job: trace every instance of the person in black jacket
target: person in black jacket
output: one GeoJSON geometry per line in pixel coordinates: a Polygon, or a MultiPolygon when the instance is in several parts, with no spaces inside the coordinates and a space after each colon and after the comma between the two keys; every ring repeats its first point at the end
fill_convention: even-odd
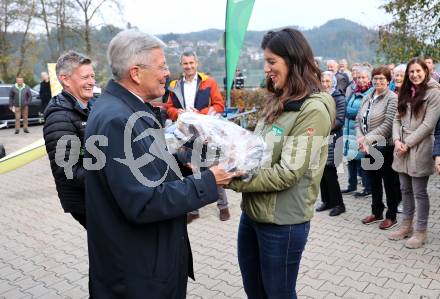
{"type": "Polygon", "coordinates": [[[43,114],[51,98],[52,98],[51,93],[51,89],[50,85],[49,76],[47,72],[43,72],[42,71],[41,76],[42,82],[41,80],[40,85],[39,94],[41,102],[40,113],[43,114]]]}
{"type": "Polygon", "coordinates": [[[337,85],[337,80],[333,73],[329,71],[322,72],[321,82],[325,91],[332,95],[336,105],[336,119],[330,134],[331,138],[328,149],[328,158],[320,184],[321,198],[322,202],[316,209],[317,212],[331,209],[330,210],[329,216],[338,216],[346,211],[338,179],[337,171],[337,167],[342,160],[342,143],[337,141],[341,141],[342,133],[342,129],[345,119],[345,97],[341,90],[336,89],[337,85]]]}
{"type": "MultiPolygon", "coordinates": [[[[186,213],[217,201],[217,185],[227,185],[235,175],[215,166],[183,178],[175,160],[167,150],[163,130],[160,124],[160,112],[148,102],[164,95],[166,78],[170,74],[164,57],[163,42],[153,36],[133,30],[119,32],[110,42],[107,54],[114,79],[109,81],[104,92],[96,102],[89,117],[85,135],[87,140],[91,138],[102,139],[97,147],[106,161],[102,168],[86,171],[86,208],[88,228],[89,272],[89,290],[91,298],[131,298],[185,298],[188,276],[194,278],[192,258],[187,231],[186,213]]],[[[86,158],[92,158],[96,155],[86,150],[86,158]]]]}
{"type": "Polygon", "coordinates": [[[83,55],[73,51],[69,51],[60,56],[56,65],[57,76],[63,87],[62,92],[50,100],[45,112],[46,121],[43,130],[46,148],[49,158],[58,194],[62,207],[66,213],[70,213],[83,227],[87,229],[85,207],[85,170],[83,166],[84,144],[84,134],[89,112],[90,101],[93,97],[93,88],[95,84],[95,76],[91,60],[83,55]],[[70,161],[78,161],[72,165],[66,165],[70,161]],[[64,139],[67,140],[63,146],[64,139]]]}

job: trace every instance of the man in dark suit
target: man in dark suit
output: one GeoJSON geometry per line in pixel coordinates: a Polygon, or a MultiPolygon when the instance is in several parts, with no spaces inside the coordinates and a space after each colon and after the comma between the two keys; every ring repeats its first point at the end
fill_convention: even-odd
{"type": "Polygon", "coordinates": [[[164,95],[166,78],[169,74],[163,50],[163,43],[155,37],[135,30],[127,30],[120,33],[113,38],[108,47],[108,57],[114,80],[109,81],[105,91],[97,101],[90,115],[85,138],[99,140],[97,147],[86,153],[89,162],[106,158],[103,167],[91,167],[99,170],[89,170],[86,175],[86,207],[88,226],[88,241],[90,272],[90,294],[92,298],[186,298],[187,276],[193,277],[192,257],[186,228],[186,213],[216,201],[218,197],[217,186],[228,184],[235,174],[227,173],[216,165],[196,175],[182,178],[176,161],[167,151],[159,119],[160,113],[147,102],[164,95]]]}

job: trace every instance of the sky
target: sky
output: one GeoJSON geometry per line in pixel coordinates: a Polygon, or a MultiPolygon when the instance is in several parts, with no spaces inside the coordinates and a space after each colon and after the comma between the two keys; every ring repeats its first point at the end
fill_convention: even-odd
{"type": "MultiPolygon", "coordinates": [[[[309,29],[323,24],[332,19],[341,18],[349,19],[369,28],[376,28],[391,21],[391,17],[378,7],[383,4],[385,0],[308,0],[304,1],[286,0],[255,0],[253,12],[249,24],[248,30],[266,30],[285,26],[296,25],[304,29],[309,29]]],[[[224,29],[226,5],[226,0],[120,0],[123,7],[123,15],[120,16],[121,22],[118,26],[123,26],[122,19],[143,31],[151,34],[176,33],[184,33],[203,30],[211,28],[224,29]]]]}

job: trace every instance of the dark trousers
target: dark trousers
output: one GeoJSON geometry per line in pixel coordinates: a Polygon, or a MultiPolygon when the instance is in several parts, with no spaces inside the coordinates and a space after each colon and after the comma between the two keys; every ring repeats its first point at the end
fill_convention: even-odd
{"type": "Polygon", "coordinates": [[[349,181],[348,189],[355,190],[357,189],[357,176],[359,175],[361,178],[363,187],[365,192],[371,192],[371,188],[368,176],[361,166],[361,160],[354,160],[356,159],[348,161],[348,171],[349,176],[348,183],[349,181]]]}
{"type": "Polygon", "coordinates": [[[308,237],[310,226],[310,222],[292,225],[281,225],[257,223],[249,218],[246,214],[242,213],[238,231],[238,259],[243,281],[244,289],[249,299],[266,298],[288,299],[297,298],[296,291],[296,282],[302,254],[308,237]]]}
{"type": "Polygon", "coordinates": [[[87,230],[86,219],[86,214],[78,213],[71,213],[72,217],[76,220],[87,230]]]}
{"type": "MultiPolygon", "coordinates": [[[[387,208],[386,217],[387,219],[396,220],[397,209],[398,205],[401,200],[401,195],[399,177],[398,173],[393,170],[391,166],[393,161],[393,156],[394,146],[379,147],[378,149],[382,154],[384,163],[381,168],[377,170],[368,170],[366,171],[370,180],[372,196],[372,214],[378,217],[382,217],[385,206],[383,202],[383,189],[385,189],[387,208]]],[[[365,157],[370,159],[370,163],[374,163],[374,158],[370,156],[365,157]]]]}
{"type": "Polygon", "coordinates": [[[324,169],[323,175],[320,184],[321,199],[323,203],[326,203],[328,207],[332,208],[339,205],[344,205],[340,187],[338,180],[337,170],[335,166],[326,165],[324,169]]]}
{"type": "Polygon", "coordinates": [[[44,112],[50,100],[50,98],[48,99],[41,99],[41,103],[40,110],[41,113],[45,113],[44,112]]]}

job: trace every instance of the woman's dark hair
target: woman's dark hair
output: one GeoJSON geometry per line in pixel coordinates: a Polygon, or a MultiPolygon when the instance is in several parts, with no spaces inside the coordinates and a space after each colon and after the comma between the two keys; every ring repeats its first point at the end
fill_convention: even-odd
{"type": "Polygon", "coordinates": [[[262,50],[268,49],[274,54],[281,57],[285,62],[288,68],[287,79],[283,90],[275,89],[272,80],[266,77],[266,86],[270,94],[267,98],[262,113],[262,115],[266,123],[273,123],[276,119],[283,111],[285,103],[291,100],[298,100],[308,96],[313,92],[322,91],[321,78],[321,70],[316,66],[312,50],[303,35],[296,29],[286,28],[279,31],[269,31],[263,38],[261,45],[262,50]]]}
{"type": "Polygon", "coordinates": [[[392,80],[391,72],[387,66],[381,66],[374,68],[372,71],[371,78],[372,78],[377,75],[384,75],[389,84],[389,82],[392,80]]]}
{"type": "Polygon", "coordinates": [[[412,112],[415,116],[417,118],[422,111],[425,95],[428,88],[428,82],[430,79],[430,75],[429,70],[423,59],[419,58],[413,58],[408,62],[403,81],[402,85],[399,92],[398,99],[398,105],[397,109],[399,114],[401,117],[405,115],[407,111],[407,104],[411,102],[411,108],[412,112]],[[409,71],[412,64],[419,64],[422,68],[425,73],[425,78],[423,82],[416,87],[412,83],[409,78],[409,71]],[[415,89],[415,94],[413,97],[413,93],[412,89],[415,89]]]}

